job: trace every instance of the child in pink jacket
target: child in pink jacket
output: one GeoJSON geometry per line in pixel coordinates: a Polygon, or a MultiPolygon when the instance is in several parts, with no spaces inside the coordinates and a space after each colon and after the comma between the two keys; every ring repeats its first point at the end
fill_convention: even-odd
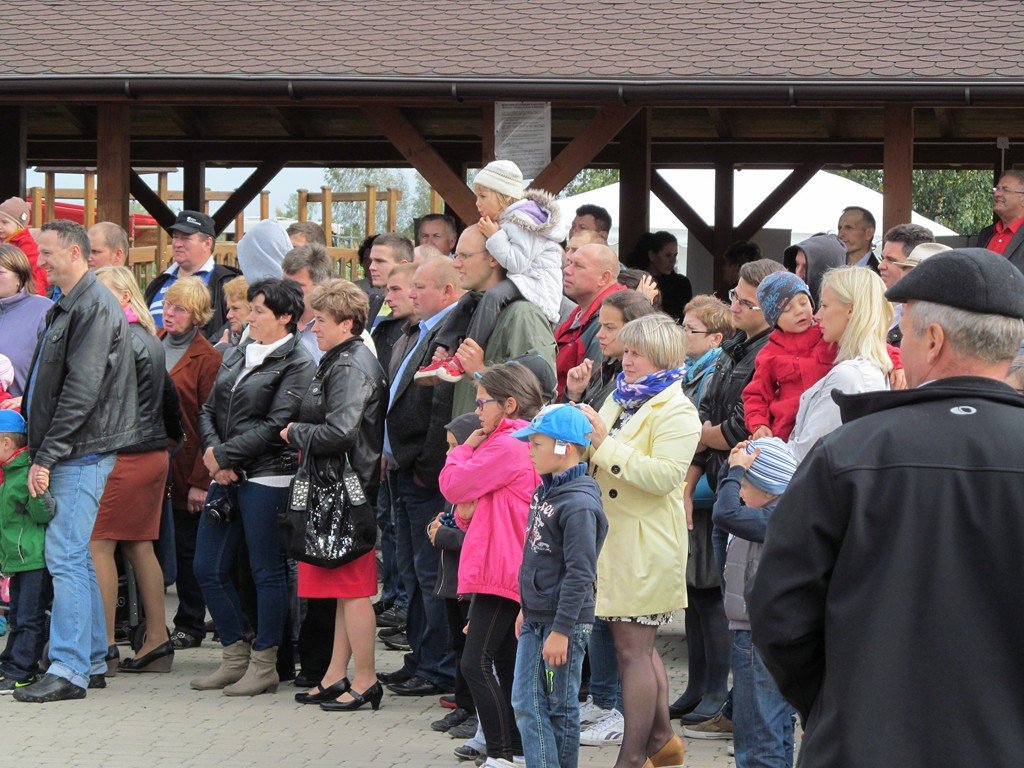
{"type": "Polygon", "coordinates": [[[519,612],[518,581],[530,502],[540,479],[528,455],[529,446],[511,435],[525,426],[542,405],[541,387],[533,373],[523,365],[505,364],[486,370],[477,386],[476,410],[483,426],[450,453],[439,477],[440,491],[456,508],[455,522],[466,531],[459,567],[459,592],[473,595],[460,668],[470,688],[487,744],[488,759],[511,761],[524,753],[511,702],[511,697],[517,642],[514,625],[519,612]]]}

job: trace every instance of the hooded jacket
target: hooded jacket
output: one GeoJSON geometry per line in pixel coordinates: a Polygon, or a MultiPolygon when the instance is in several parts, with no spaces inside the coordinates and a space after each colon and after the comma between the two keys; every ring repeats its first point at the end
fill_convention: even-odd
{"type": "Polygon", "coordinates": [[[456,511],[455,522],[467,532],[463,545],[458,574],[459,594],[491,594],[519,602],[518,576],[522,560],[527,518],[531,499],[540,479],[528,455],[529,445],[513,437],[511,433],[527,425],[525,420],[505,418],[477,448],[462,444],[451,451],[439,478],[440,491],[451,504],[476,502],[473,514],[468,522],[456,511]]]}
{"type": "Polygon", "coordinates": [[[28,493],[27,478],[31,460],[28,450],[21,450],[0,467],[2,478],[0,482],[0,571],[9,574],[45,568],[44,553],[44,542],[46,526],[50,519],[50,514],[42,496],[32,497],[28,493]]]}
{"type": "Polygon", "coordinates": [[[29,229],[23,228],[9,238],[6,242],[20,249],[29,260],[37,294],[45,297],[49,285],[46,271],[38,265],[38,246],[29,229]]]}
{"type": "Polygon", "coordinates": [[[499,222],[500,230],[486,240],[486,250],[507,270],[508,276],[526,299],[538,305],[549,322],[557,323],[560,317],[562,293],[562,263],[563,253],[560,245],[569,230],[553,195],[542,190],[527,189],[522,199],[514,203],[502,212],[499,222]]]}
{"type": "Polygon", "coordinates": [[[836,236],[827,234],[814,236],[785,249],[783,263],[788,271],[795,272],[797,250],[803,250],[806,260],[806,283],[809,288],[814,306],[816,309],[820,299],[821,283],[825,273],[830,269],[846,265],[846,247],[836,236]]]}
{"type": "Polygon", "coordinates": [[[525,621],[550,624],[553,630],[569,636],[574,625],[594,623],[596,569],[598,557],[608,530],[597,483],[586,475],[586,465],[581,463],[558,475],[544,475],[530,505],[527,534],[519,580],[522,609],[525,621]]]}
{"type": "Polygon", "coordinates": [[[8,390],[11,395],[17,397],[23,394],[37,340],[42,334],[46,325],[46,315],[53,303],[47,298],[22,290],[11,296],[0,299],[0,353],[10,358],[15,374],[13,384],[8,390]]]}

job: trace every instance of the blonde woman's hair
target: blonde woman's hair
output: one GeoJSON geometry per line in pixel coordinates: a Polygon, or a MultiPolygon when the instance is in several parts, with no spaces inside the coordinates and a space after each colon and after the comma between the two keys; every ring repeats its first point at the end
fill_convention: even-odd
{"type": "Polygon", "coordinates": [[[223,292],[226,300],[237,300],[248,301],[247,297],[249,285],[246,278],[242,274],[226,282],[223,286],[223,292]]]}
{"type": "Polygon", "coordinates": [[[618,333],[618,343],[644,354],[660,370],[674,369],[683,365],[686,358],[686,340],[685,331],[669,315],[659,312],[640,317],[625,324],[618,333]]]}
{"type": "Polygon", "coordinates": [[[369,303],[367,295],[353,283],[343,278],[333,278],[314,287],[310,293],[308,302],[311,309],[328,314],[338,325],[348,319],[352,321],[351,333],[355,336],[359,336],[365,328],[368,319],[369,303]]]}
{"type": "Polygon", "coordinates": [[[693,312],[710,333],[721,333],[724,339],[728,339],[732,335],[734,328],[732,317],[729,306],[713,295],[697,295],[684,308],[683,316],[693,312]]]}
{"type": "Polygon", "coordinates": [[[850,266],[828,270],[822,282],[822,289],[827,287],[834,293],[837,300],[852,307],[848,324],[839,342],[836,363],[857,358],[863,358],[879,366],[886,375],[894,368],[886,347],[886,337],[894,316],[893,308],[885,298],[886,287],[880,277],[869,268],[860,266],[850,266]]]}
{"type": "Polygon", "coordinates": [[[107,266],[96,270],[95,275],[99,280],[119,294],[126,291],[129,295],[129,305],[137,316],[140,325],[151,334],[156,335],[156,329],[154,321],[145,302],[144,296],[132,271],[126,267],[120,266],[107,266]]]}
{"type": "Polygon", "coordinates": [[[188,310],[192,315],[197,325],[202,326],[209,322],[213,316],[210,293],[205,283],[200,277],[189,276],[179,278],[167,289],[164,299],[165,303],[172,302],[188,310]]]}

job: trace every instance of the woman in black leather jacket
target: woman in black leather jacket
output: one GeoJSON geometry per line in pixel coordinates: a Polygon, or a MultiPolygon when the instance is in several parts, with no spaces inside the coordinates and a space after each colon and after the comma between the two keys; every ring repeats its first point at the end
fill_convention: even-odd
{"type": "Polygon", "coordinates": [[[198,529],[194,570],[224,648],[221,666],[211,675],[191,681],[193,689],[224,689],[225,695],[251,695],[276,690],[279,680],[275,667],[288,605],[285,553],[277,521],[287,502],[289,482],[296,469],[296,451],[281,440],[280,431],[297,417],[301,401],[316,369],[311,357],[298,341],[296,322],[304,311],[302,291],[296,282],[267,278],[252,285],[247,295],[251,304],[249,344],[227,350],[212,391],[199,416],[199,430],[204,450],[204,462],[214,479],[198,529]],[[257,592],[257,629],[252,647],[243,637],[244,623],[240,601],[230,576],[243,535],[257,592]]]}
{"type": "Polygon", "coordinates": [[[138,397],[138,422],[141,433],[139,442],[120,450],[104,490],[90,542],[90,549],[104,606],[107,630],[108,668],[112,667],[119,654],[113,640],[118,587],[118,576],[114,553],[118,542],[134,569],[145,614],[149,618],[145,640],[135,657],[123,660],[118,669],[125,672],[166,672],[170,670],[174,652],[164,622],[164,583],[163,572],[154,552],[154,541],[158,538],[168,475],[168,438],[178,443],[182,436],[177,392],[164,366],[164,352],[134,274],[126,267],[104,267],[97,271],[96,278],[118,298],[129,323],[129,338],[134,356],[138,397]]]}
{"type": "MultiPolygon", "coordinates": [[[[312,330],[325,354],[302,402],[298,420],[281,431],[281,437],[293,446],[307,451],[319,468],[340,473],[346,463],[357,475],[367,497],[375,500],[379,483],[381,457],[388,392],[384,374],[375,356],[365,347],[360,337],[368,317],[368,298],[350,281],[335,278],[313,289],[308,298],[315,322],[312,330]]],[[[376,678],[374,656],[376,622],[371,600],[378,590],[374,550],[340,567],[328,569],[300,562],[298,568],[299,597],[308,598],[332,598],[337,600],[333,650],[330,665],[319,685],[307,693],[295,694],[300,703],[320,704],[323,709],[335,711],[355,710],[368,702],[376,711],[383,691],[376,678]],[[347,676],[350,656],[355,664],[351,683],[347,676]]]]}

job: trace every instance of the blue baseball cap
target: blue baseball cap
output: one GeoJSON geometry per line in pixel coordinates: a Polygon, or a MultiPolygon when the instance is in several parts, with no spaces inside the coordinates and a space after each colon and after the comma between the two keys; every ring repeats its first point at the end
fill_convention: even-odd
{"type": "Polygon", "coordinates": [[[532,420],[529,425],[513,433],[513,437],[523,440],[534,434],[543,434],[563,443],[570,443],[586,447],[590,445],[590,435],[592,428],[589,420],[577,407],[567,404],[553,404],[543,408],[532,420]]]}
{"type": "Polygon", "coordinates": [[[14,410],[0,410],[0,432],[26,434],[27,432],[25,420],[20,413],[14,410]]]}

